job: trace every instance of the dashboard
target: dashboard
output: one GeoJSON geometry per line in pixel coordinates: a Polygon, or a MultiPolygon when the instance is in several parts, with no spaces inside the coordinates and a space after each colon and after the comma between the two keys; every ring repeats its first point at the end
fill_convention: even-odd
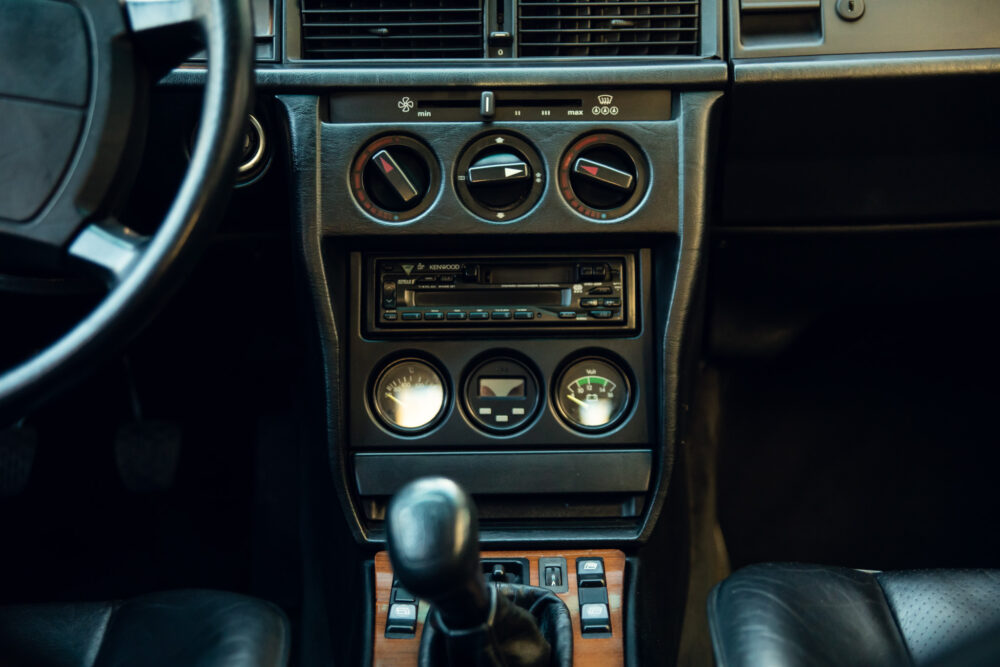
{"type": "MultiPolygon", "coordinates": [[[[871,567],[893,552],[903,566],[951,563],[946,547],[980,530],[953,531],[955,516],[985,517],[995,494],[983,454],[993,438],[991,365],[999,366],[991,317],[1000,242],[1000,2],[993,0],[280,0],[254,0],[253,100],[228,208],[204,217],[219,225],[180,305],[142,348],[148,376],[123,363],[120,393],[136,421],[142,421],[139,394],[179,394],[191,419],[182,470],[212,461],[179,491],[202,484],[181,517],[148,522],[155,542],[197,548],[177,559],[190,564],[215,544],[199,538],[226,523],[242,537],[211,557],[236,584],[292,608],[302,664],[414,664],[429,604],[398,580],[389,557],[393,498],[417,478],[445,476],[467,519],[476,511],[487,576],[509,584],[539,584],[567,603],[579,664],[707,664],[711,648],[704,608],[709,589],[735,566],[793,559],[871,567]],[[965,476],[982,482],[979,496],[955,481],[965,476]],[[961,440],[940,467],[941,441],[961,440]],[[894,518],[890,531],[858,517],[894,518]],[[232,514],[201,512],[216,501],[232,514]]],[[[86,237],[116,271],[125,272],[164,213],[183,173],[192,173],[213,67],[198,53],[161,77],[156,57],[126,77],[129,105],[108,106],[106,131],[122,154],[120,169],[73,170],[82,183],[108,181],[98,204],[135,228],[86,237]]],[[[0,147],[48,146],[64,163],[0,164],[16,196],[0,200],[0,234],[33,229],[32,214],[58,193],[61,215],[80,206],[58,186],[85,128],[86,72],[67,65],[59,80],[45,78],[55,52],[88,55],[87,41],[40,30],[17,36],[0,21],[0,44],[27,44],[24,72],[5,73],[0,147]]],[[[34,0],[86,34],[71,0],[34,0]]],[[[17,284],[78,295],[79,285],[38,280],[17,284]]],[[[136,17],[185,4],[127,3],[136,17]]],[[[29,347],[37,343],[32,327],[7,327],[29,347]]],[[[228,138],[238,138],[243,96],[230,118],[228,138]]],[[[67,259],[52,243],[51,262],[67,259]]],[[[179,20],[184,37],[196,21],[179,20]]]]}
{"type": "MultiPolygon", "coordinates": [[[[339,497],[356,538],[379,543],[387,498],[405,482],[424,473],[445,472],[465,485],[482,505],[485,541],[524,539],[526,526],[545,527],[545,541],[648,539],[668,489],[689,391],[685,373],[700,347],[697,314],[703,294],[709,229],[891,223],[983,216],[1000,209],[1000,195],[983,184],[1000,173],[986,157],[997,144],[996,128],[956,141],[957,128],[942,116],[966,115],[982,126],[983,80],[1000,72],[1000,6],[971,0],[950,4],[946,17],[934,1],[793,0],[582,2],[471,0],[456,3],[328,0],[259,1],[257,86],[277,107],[269,132],[287,146],[292,177],[292,208],[325,374],[328,445],[339,497]],[[938,159],[937,145],[967,148],[948,178],[939,166],[915,179],[949,179],[942,210],[912,205],[916,187],[883,171],[901,159],[938,159]],[[970,103],[929,104],[935,84],[970,103]],[[944,127],[941,141],[923,136],[922,123],[944,127]],[[853,176],[836,186],[848,151],[853,176]],[[929,148],[912,153],[917,138],[929,148]]],[[[195,64],[168,75],[168,85],[196,83],[201,71],[195,64]]]]}

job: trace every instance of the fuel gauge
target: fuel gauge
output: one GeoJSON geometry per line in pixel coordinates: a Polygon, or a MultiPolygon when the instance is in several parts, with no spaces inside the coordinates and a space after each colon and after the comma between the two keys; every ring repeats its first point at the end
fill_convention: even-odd
{"type": "Polygon", "coordinates": [[[624,415],[630,399],[630,391],[627,376],[612,362],[602,357],[589,357],[574,362],[563,371],[555,386],[557,407],[561,416],[571,427],[583,431],[600,431],[611,427],[618,423],[624,415]]]}

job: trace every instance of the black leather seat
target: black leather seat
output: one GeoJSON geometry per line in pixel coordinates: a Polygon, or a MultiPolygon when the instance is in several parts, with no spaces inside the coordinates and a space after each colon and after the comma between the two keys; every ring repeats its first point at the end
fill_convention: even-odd
{"type": "Polygon", "coordinates": [[[286,616],[274,605],[241,595],[211,591],[175,591],[148,595],[117,603],[46,604],[0,607],[0,665],[7,667],[107,667],[115,666],[175,667],[279,667],[288,661],[289,627],[286,616]]]}
{"type": "Polygon", "coordinates": [[[789,564],[760,564],[741,569],[715,587],[707,604],[716,662],[721,667],[815,665],[1000,665],[1000,571],[979,570],[884,572],[871,573],[844,568],[789,564]]]}

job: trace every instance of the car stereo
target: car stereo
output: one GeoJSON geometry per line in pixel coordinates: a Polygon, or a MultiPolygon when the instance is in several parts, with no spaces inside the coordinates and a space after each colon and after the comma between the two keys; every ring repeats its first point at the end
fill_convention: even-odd
{"type": "Polygon", "coordinates": [[[406,331],[539,328],[632,330],[637,325],[634,296],[635,258],[631,253],[611,254],[499,256],[369,256],[369,329],[406,331]]]}

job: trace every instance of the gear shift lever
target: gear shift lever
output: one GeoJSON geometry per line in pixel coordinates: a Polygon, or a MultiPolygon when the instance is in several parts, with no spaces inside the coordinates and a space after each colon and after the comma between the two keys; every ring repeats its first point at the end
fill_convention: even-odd
{"type": "Polygon", "coordinates": [[[503,667],[507,665],[526,667],[572,667],[572,622],[566,605],[551,590],[525,585],[501,584],[488,585],[482,573],[479,554],[477,511],[471,498],[453,481],[439,477],[419,479],[406,485],[390,501],[387,514],[388,551],[395,575],[405,588],[431,604],[421,639],[418,660],[419,667],[503,667]]]}
{"type": "Polygon", "coordinates": [[[396,577],[407,590],[432,603],[444,624],[454,630],[472,628],[487,623],[491,609],[491,594],[482,575],[479,556],[478,519],[476,508],[470,497],[456,483],[444,478],[425,478],[409,484],[393,497],[387,512],[388,550],[396,577]]]}

